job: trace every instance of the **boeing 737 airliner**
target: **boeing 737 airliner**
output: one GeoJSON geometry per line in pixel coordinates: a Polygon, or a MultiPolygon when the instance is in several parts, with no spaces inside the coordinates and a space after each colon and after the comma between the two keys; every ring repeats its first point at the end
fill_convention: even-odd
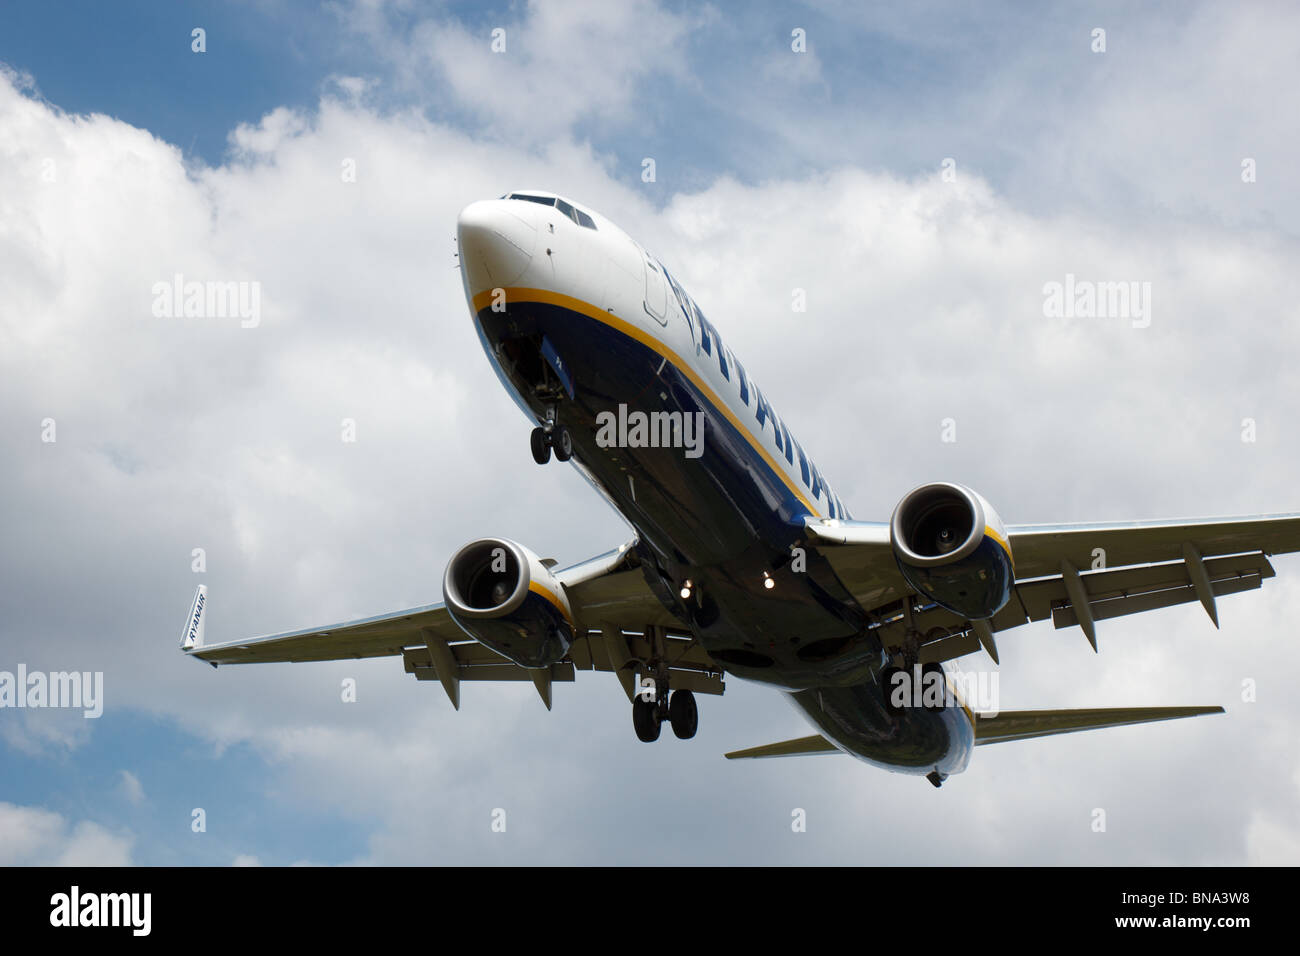
{"type": "Polygon", "coordinates": [[[549,191],[523,190],[466,206],[457,224],[460,267],[475,330],[498,378],[533,424],[530,446],[536,462],[569,461],[633,525],[637,536],[616,549],[564,569],[508,538],[486,537],[463,546],[445,568],[443,602],[321,628],[211,645],[204,642],[206,587],[199,586],[182,637],[184,651],[213,664],[398,656],[418,680],[437,680],[458,709],[462,681],[531,680],[549,710],[554,682],[574,681],[578,671],[612,671],[631,702],[634,730],[642,741],[656,740],[665,721],[683,739],[697,732],[697,694],[723,694],[725,674],[762,683],[788,695],[817,731],[811,736],[726,754],[734,758],[842,752],[892,771],[925,775],[935,786],[966,767],[975,746],[1067,732],[1222,712],[1221,707],[1164,707],[976,713],[954,690],[944,662],[982,651],[998,662],[996,632],[1049,617],[1056,628],[1078,627],[1095,650],[1100,620],[1199,600],[1217,627],[1216,597],[1251,589],[1275,574],[1266,555],[1300,550],[1300,515],[1064,525],[1005,525],[988,500],[966,486],[942,481],[923,484],[903,496],[888,522],[855,521],[799,440],[699,307],[662,263],[606,218],[549,191]]]}

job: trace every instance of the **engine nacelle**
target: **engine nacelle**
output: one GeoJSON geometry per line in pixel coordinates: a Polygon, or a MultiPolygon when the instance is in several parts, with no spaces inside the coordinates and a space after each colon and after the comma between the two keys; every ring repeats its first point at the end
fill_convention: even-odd
{"type": "Polygon", "coordinates": [[[953,483],[934,483],[921,486],[906,494],[895,510],[890,525],[891,542],[902,576],[919,593],[943,607],[972,621],[993,616],[1008,602],[1014,582],[1014,563],[1004,525],[990,504],[973,490],[953,483]]]}
{"type": "Polygon", "coordinates": [[[443,586],[444,600],[452,619],[471,637],[517,664],[529,668],[548,667],[564,658],[575,636],[571,607],[562,586],[536,554],[516,542],[501,538],[484,538],[465,545],[453,556],[446,569],[443,586]]]}

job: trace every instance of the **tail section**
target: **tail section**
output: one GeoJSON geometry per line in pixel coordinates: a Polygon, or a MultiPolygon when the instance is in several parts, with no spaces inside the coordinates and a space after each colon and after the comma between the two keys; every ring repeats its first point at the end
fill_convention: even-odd
{"type": "Polygon", "coordinates": [[[192,605],[182,633],[181,649],[188,652],[203,646],[206,611],[206,600],[207,590],[206,585],[200,584],[196,590],[192,605]]]}

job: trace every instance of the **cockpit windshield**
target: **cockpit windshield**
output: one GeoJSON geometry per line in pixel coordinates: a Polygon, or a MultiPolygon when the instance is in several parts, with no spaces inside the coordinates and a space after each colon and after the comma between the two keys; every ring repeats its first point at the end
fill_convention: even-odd
{"type": "Polygon", "coordinates": [[[591,229],[596,230],[596,224],[591,216],[562,199],[552,196],[543,196],[524,193],[511,193],[505,198],[534,202],[539,204],[556,208],[564,215],[580,226],[591,229]]]}

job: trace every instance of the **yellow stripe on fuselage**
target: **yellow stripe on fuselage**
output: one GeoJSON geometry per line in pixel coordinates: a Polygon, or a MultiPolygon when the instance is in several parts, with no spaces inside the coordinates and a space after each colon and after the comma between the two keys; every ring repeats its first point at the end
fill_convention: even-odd
{"type": "MultiPolygon", "coordinates": [[[[547,290],[528,288],[507,288],[502,291],[507,305],[511,302],[533,302],[558,306],[577,312],[602,323],[632,338],[672,363],[674,367],[691,381],[747,440],[800,502],[814,515],[823,516],[824,512],[803,493],[786,471],[716,393],[680,355],[656,338],[629,322],[579,299],[547,290]]],[[[486,290],[474,296],[473,305],[476,314],[494,302],[493,290],[486,290]]]]}

